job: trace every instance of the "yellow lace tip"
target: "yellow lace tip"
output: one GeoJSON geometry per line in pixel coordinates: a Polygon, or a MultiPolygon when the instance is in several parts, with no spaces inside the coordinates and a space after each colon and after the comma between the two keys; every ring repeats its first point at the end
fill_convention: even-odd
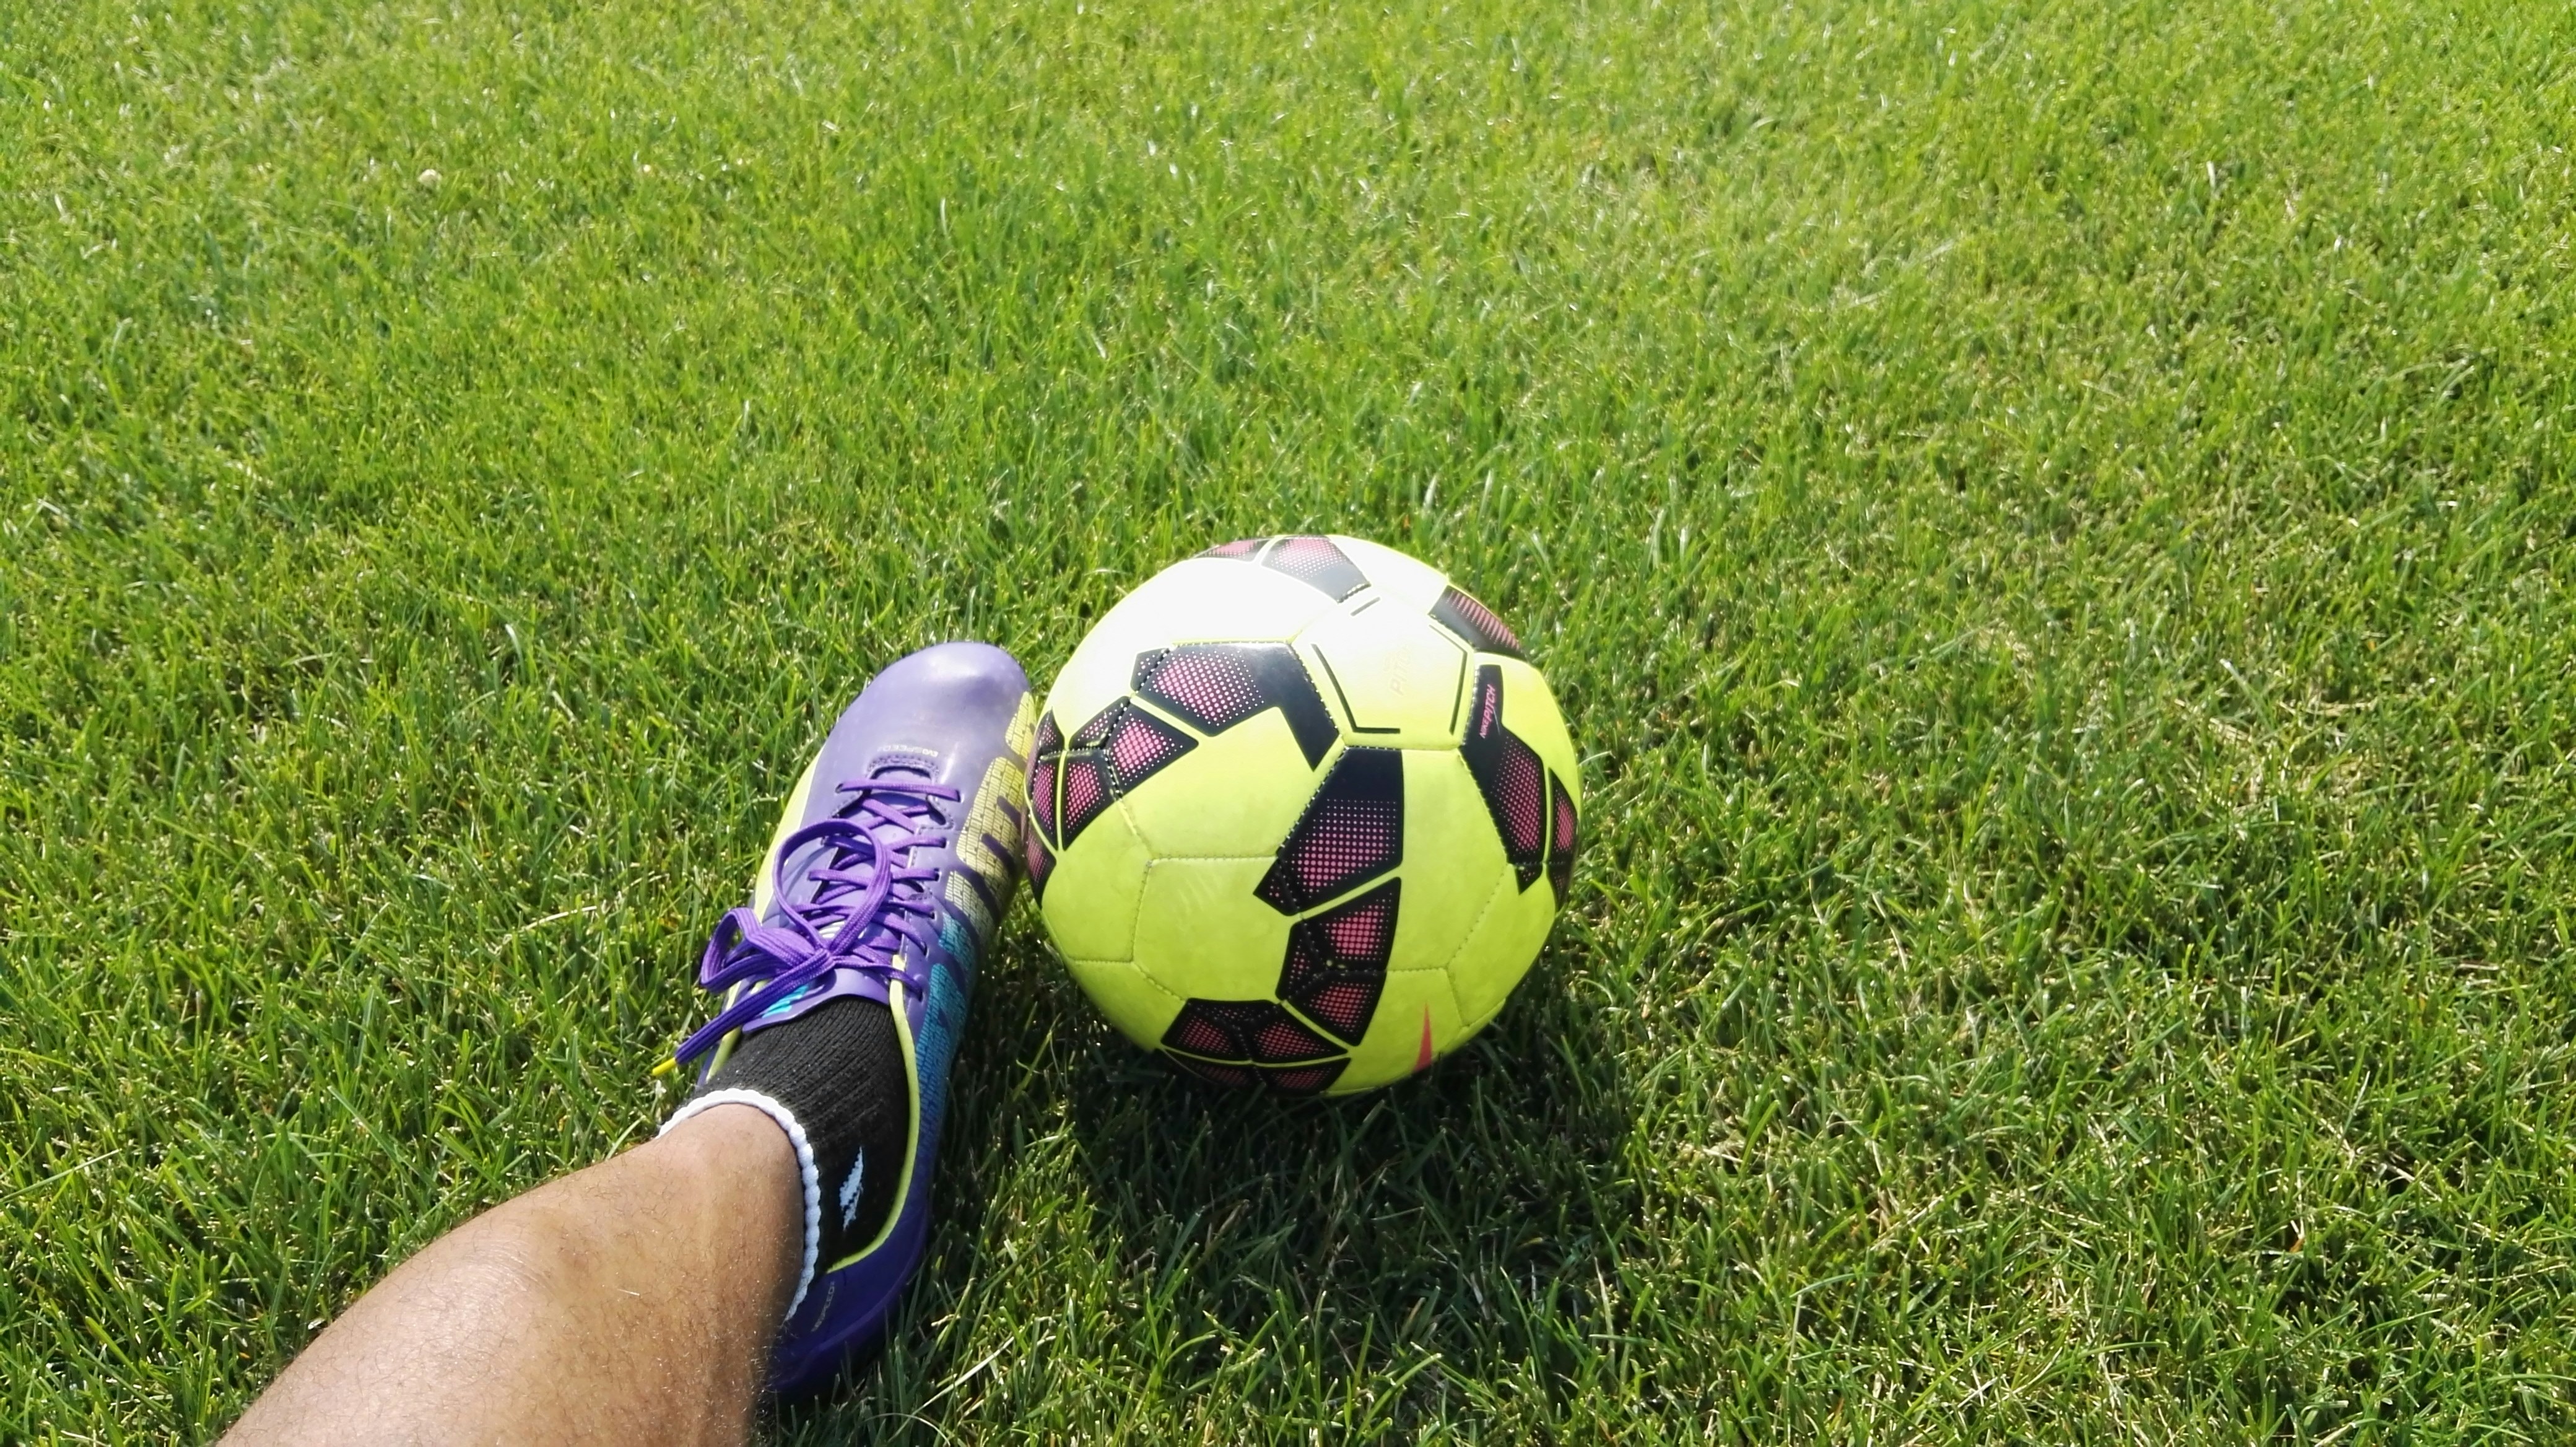
{"type": "Polygon", "coordinates": [[[678,1068],[678,1060],[666,1057],[650,1070],[650,1076],[658,1078],[675,1073],[678,1068]]]}

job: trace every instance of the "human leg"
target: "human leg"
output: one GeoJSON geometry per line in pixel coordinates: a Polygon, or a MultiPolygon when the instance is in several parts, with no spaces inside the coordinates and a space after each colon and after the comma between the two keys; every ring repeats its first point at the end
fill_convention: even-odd
{"type": "Polygon", "coordinates": [[[746,1107],[719,1107],[696,1116],[659,1139],[541,1187],[478,1216],[421,1251],[361,1298],[293,1362],[224,1439],[230,1444],[545,1442],[737,1442],[746,1438],[769,1349],[803,1259],[804,1214],[798,1166],[788,1139],[766,1115],[746,1107]]]}
{"type": "Polygon", "coordinates": [[[927,1247],[932,1165],[944,1116],[947,1073],[976,968],[1012,898],[1032,712],[1024,674],[1004,652],[979,644],[945,644],[897,662],[845,711],[791,795],[748,907],[730,912],[710,941],[699,976],[725,1003],[679,1052],[702,1066],[696,1089],[658,1141],[509,1202],[435,1243],[359,1302],[298,1360],[234,1430],[238,1442],[600,1440],[611,1434],[691,1441],[739,1439],[762,1381],[788,1391],[819,1384],[883,1331],[927,1247]]]}

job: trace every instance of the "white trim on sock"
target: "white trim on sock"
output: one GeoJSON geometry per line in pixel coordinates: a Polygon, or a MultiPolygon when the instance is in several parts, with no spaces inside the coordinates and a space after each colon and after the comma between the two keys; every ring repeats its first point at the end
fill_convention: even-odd
{"type": "Polygon", "coordinates": [[[656,1133],[665,1134],[683,1122],[717,1105],[737,1104],[753,1107],[768,1115],[789,1138],[795,1152],[802,1183],[804,1210],[804,1242],[801,1272],[787,1314],[792,1317],[814,1277],[819,1247],[821,1195],[818,1167],[805,1130],[792,1111],[768,1094],[748,1089],[730,1088],[709,1093],[685,1103],[656,1133]]]}

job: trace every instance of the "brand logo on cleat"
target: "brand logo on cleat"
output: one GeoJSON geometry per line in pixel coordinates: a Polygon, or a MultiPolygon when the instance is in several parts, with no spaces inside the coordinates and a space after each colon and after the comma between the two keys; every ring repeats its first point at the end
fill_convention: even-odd
{"type": "Polygon", "coordinates": [[[851,1168],[838,1193],[838,1199],[842,1209],[842,1225],[845,1230],[853,1223],[859,1200],[863,1177],[864,1155],[863,1150],[854,1160],[851,1168]]]}

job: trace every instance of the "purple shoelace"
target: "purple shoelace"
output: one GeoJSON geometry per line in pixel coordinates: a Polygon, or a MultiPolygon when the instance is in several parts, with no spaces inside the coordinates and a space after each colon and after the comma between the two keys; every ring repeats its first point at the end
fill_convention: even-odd
{"type": "Polygon", "coordinates": [[[841,783],[837,792],[856,796],[852,805],[791,835],[779,849],[775,889],[782,923],[763,923],[748,906],[731,909],[711,933],[697,977],[701,988],[721,992],[752,979],[764,980],[690,1035],[674,1053],[683,1065],[733,1031],[842,968],[899,978],[905,974],[895,957],[907,943],[919,959],[931,949],[935,903],[928,889],[937,869],[910,865],[911,850],[945,845],[935,801],[958,801],[956,788],[881,777],[841,783]],[[816,843],[827,846],[804,876],[819,886],[806,902],[791,902],[788,863],[816,843]]]}

